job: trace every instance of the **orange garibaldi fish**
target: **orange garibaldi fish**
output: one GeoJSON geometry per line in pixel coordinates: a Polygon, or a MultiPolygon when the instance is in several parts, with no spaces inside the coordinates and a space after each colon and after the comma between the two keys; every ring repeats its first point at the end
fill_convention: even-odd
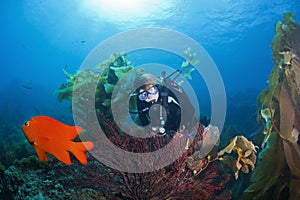
{"type": "Polygon", "coordinates": [[[66,164],[71,164],[71,161],[69,153],[70,152],[83,164],[87,164],[87,159],[84,152],[93,148],[94,146],[93,142],[76,142],[72,141],[82,132],[82,128],[75,126],[70,126],[62,123],[54,119],[47,116],[37,116],[32,118],[26,122],[22,125],[22,129],[26,137],[29,142],[35,149],[37,154],[41,161],[48,161],[47,153],[54,155],[57,159],[66,164]]]}

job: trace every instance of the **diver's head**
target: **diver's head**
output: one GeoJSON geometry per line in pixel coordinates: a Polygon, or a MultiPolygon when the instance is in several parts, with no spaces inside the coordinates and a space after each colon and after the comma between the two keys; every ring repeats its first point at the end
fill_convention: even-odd
{"type": "Polygon", "coordinates": [[[134,83],[134,87],[138,89],[136,90],[143,88],[141,89],[146,89],[148,88],[144,88],[147,87],[147,85],[151,85],[149,84],[155,85],[159,83],[159,80],[155,75],[147,73],[144,73],[137,77],[136,78],[134,83]]]}
{"type": "Polygon", "coordinates": [[[151,102],[155,102],[157,101],[159,96],[159,92],[157,86],[157,85],[159,82],[158,78],[155,76],[151,74],[145,73],[136,78],[134,85],[135,86],[138,98],[140,101],[151,102]]]}

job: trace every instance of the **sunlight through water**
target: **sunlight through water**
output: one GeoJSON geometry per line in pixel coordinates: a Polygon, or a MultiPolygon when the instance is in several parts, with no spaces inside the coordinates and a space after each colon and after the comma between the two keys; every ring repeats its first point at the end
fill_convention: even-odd
{"type": "Polygon", "coordinates": [[[85,0],[87,1],[82,1],[80,6],[83,13],[87,16],[95,18],[99,20],[105,20],[109,21],[113,23],[119,23],[132,21],[133,22],[154,20],[158,20],[167,18],[172,7],[170,1],[166,0],[121,0],[123,1],[117,0],[85,0]]]}

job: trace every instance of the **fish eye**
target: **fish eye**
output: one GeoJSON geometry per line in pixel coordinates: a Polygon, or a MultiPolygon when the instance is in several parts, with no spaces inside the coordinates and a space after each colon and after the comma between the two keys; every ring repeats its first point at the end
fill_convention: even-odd
{"type": "Polygon", "coordinates": [[[27,127],[29,127],[29,121],[28,121],[23,124],[27,127]]]}

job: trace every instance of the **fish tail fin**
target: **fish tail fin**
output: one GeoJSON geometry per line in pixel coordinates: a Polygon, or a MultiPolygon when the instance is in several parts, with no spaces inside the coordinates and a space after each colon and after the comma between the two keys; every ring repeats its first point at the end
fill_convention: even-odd
{"type": "Polygon", "coordinates": [[[87,159],[85,153],[85,151],[91,150],[94,147],[94,143],[92,142],[72,142],[72,144],[70,150],[75,157],[83,164],[87,164],[87,159]]]}

